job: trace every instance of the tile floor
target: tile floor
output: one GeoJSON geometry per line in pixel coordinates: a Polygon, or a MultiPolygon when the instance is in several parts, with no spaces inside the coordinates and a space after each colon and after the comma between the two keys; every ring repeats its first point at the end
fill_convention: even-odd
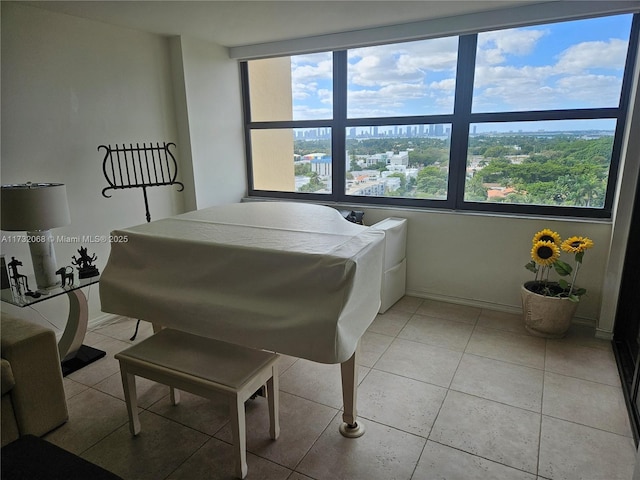
{"type": "MultiPolygon", "coordinates": [[[[339,366],[318,364],[285,356],[281,364],[281,437],[275,442],[269,439],[266,399],[260,397],[247,403],[249,479],[317,480],[468,479],[542,480],[546,479],[631,480],[635,450],[613,354],[609,342],[597,340],[587,328],[574,326],[565,340],[546,340],[526,335],[519,316],[415,298],[405,297],[384,315],[379,315],[362,339],[359,374],[358,411],[367,433],[359,439],[345,439],[339,433],[341,401],[339,366]]],[[[226,401],[210,402],[183,392],[180,406],[171,406],[166,387],[138,378],[142,431],[135,439],[129,433],[118,365],[112,356],[129,345],[135,321],[122,319],[89,331],[85,343],[106,350],[108,356],[64,379],[70,416],[67,424],[47,435],[46,439],[129,480],[232,479],[233,461],[226,401]]],[[[138,340],[151,334],[150,325],[143,322],[138,340]]]]}

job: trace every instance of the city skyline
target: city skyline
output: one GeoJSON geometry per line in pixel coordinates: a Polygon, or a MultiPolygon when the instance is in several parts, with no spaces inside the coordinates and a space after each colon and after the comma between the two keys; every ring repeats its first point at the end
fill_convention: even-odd
{"type": "MultiPolygon", "coordinates": [[[[597,136],[613,136],[615,132],[615,121],[611,120],[601,128],[602,120],[580,120],[571,122],[575,128],[564,128],[566,121],[528,122],[515,122],[507,124],[492,123],[478,124],[470,124],[469,136],[500,134],[525,135],[578,134],[597,136]],[[514,123],[519,128],[513,128],[514,123]]],[[[417,125],[350,127],[346,129],[346,139],[360,138],[408,138],[412,137],[421,138],[425,137],[447,139],[451,132],[451,124],[434,124],[430,125],[417,125]]],[[[331,139],[331,129],[327,127],[294,129],[293,130],[295,140],[313,139],[331,139]]]]}

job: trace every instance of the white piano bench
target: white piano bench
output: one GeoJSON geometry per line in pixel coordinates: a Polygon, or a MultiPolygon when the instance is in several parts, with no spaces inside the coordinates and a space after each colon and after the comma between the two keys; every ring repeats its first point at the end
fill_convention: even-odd
{"type": "Polygon", "coordinates": [[[235,345],[171,329],[165,329],[114,356],[119,361],[131,432],[135,437],[141,430],[138,414],[135,376],[140,376],[169,386],[173,405],[179,404],[179,392],[173,389],[183,390],[207,398],[222,394],[228,395],[236,466],[236,474],[240,479],[247,476],[246,449],[246,428],[244,403],[260,388],[266,384],[270,422],[270,438],[277,439],[279,435],[279,388],[277,363],[279,358],[277,354],[235,345]]]}

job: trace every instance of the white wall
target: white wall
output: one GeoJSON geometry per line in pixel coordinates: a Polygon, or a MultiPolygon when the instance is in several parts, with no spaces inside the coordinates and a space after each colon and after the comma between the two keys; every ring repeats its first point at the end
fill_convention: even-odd
{"type": "MultiPolygon", "coordinates": [[[[578,278],[579,285],[587,289],[588,295],[581,300],[577,313],[578,320],[595,325],[598,319],[602,297],[602,282],[608,254],[608,247],[611,228],[609,223],[530,218],[524,218],[404,209],[364,208],[352,206],[365,211],[365,223],[369,225],[390,216],[408,218],[407,259],[407,292],[416,296],[513,312],[521,311],[520,288],[525,281],[533,280],[533,274],[523,267],[530,261],[531,241],[534,234],[544,228],[549,228],[559,233],[563,239],[573,235],[586,236],[594,241],[595,247],[586,253],[578,278]]],[[[566,253],[562,259],[570,263],[573,259],[566,253]]]]}
{"type": "Polygon", "coordinates": [[[241,95],[237,61],[230,60],[226,49],[214,44],[180,35],[171,39],[171,51],[174,75],[176,91],[176,108],[180,143],[190,150],[180,152],[191,161],[191,182],[194,194],[190,201],[188,210],[199,209],[215,205],[239,202],[246,193],[246,176],[241,95]]]}
{"type": "MultiPolygon", "coordinates": [[[[85,20],[13,3],[2,2],[2,116],[1,183],[23,183],[27,181],[59,182],[66,183],[72,222],[69,226],[53,229],[54,235],[76,236],[89,235],[107,235],[111,230],[146,222],[142,191],[115,191],[110,198],[104,198],[100,192],[107,185],[102,172],[103,153],[96,150],[99,145],[127,142],[172,141],[178,144],[170,68],[169,41],[162,37],[85,20]]],[[[148,190],[152,220],[184,212],[184,194],[171,187],[160,187],[148,190]]],[[[67,304],[64,297],[38,304],[34,309],[13,309],[12,313],[46,323],[42,315],[56,325],[65,325],[67,304]]],[[[2,252],[24,261],[23,273],[32,273],[28,245],[2,243],[2,252]]],[[[81,245],[69,243],[58,243],[55,248],[59,265],[69,264],[81,245]]],[[[96,264],[102,270],[108,258],[109,244],[86,245],[99,257],[96,264]]],[[[90,290],[90,320],[101,317],[97,286],[90,290]]],[[[3,303],[1,308],[8,311],[13,308],[3,303]]]]}

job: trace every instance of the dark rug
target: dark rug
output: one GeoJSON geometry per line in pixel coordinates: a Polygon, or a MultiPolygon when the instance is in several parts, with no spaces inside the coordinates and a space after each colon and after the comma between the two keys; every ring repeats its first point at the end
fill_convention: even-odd
{"type": "Polygon", "coordinates": [[[1,480],[122,480],[122,478],[102,468],[36,436],[26,435],[0,449],[1,456],[0,473],[1,480]]]}

